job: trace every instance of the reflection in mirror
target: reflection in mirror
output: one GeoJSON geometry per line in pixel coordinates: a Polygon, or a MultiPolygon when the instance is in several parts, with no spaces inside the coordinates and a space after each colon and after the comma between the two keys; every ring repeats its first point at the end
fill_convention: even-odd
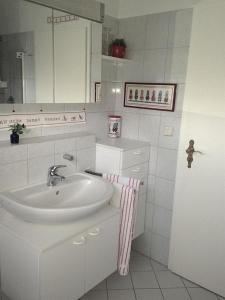
{"type": "Polygon", "coordinates": [[[100,24],[58,11],[54,10],[53,16],[54,32],[54,64],[55,100],[56,103],[74,103],[95,102],[95,81],[101,81],[101,31],[102,25],[100,24]]]}
{"type": "Polygon", "coordinates": [[[48,8],[33,4],[27,1],[1,0],[0,19],[0,103],[41,103],[39,102],[49,103],[53,102],[53,59],[52,28],[46,21],[48,16],[52,14],[52,10],[48,8]]]}
{"type": "Polygon", "coordinates": [[[0,0],[0,103],[74,103],[95,102],[95,90],[96,82],[101,82],[101,46],[102,26],[103,25],[74,16],[23,0],[0,0]]]}

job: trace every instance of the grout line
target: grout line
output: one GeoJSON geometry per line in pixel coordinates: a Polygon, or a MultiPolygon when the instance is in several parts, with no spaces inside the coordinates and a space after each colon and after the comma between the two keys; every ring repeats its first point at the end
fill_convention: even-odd
{"type": "Polygon", "coordinates": [[[159,283],[159,281],[157,277],[156,272],[151,262],[151,258],[150,261],[150,263],[152,268],[157,282],[161,293],[163,299],[166,300],[163,294],[161,287],[159,283]]]}
{"type": "MultiPolygon", "coordinates": [[[[185,286],[185,288],[190,298],[192,300],[192,298],[190,293],[187,287],[185,286]]],[[[182,280],[183,283],[183,280],[182,280]]],[[[185,285],[185,284],[184,285],[185,285]]]]}
{"type": "Polygon", "coordinates": [[[135,296],[135,299],[138,300],[137,297],[134,285],[132,276],[132,272],[128,272],[130,273],[131,282],[133,287],[133,291],[135,296]]]}

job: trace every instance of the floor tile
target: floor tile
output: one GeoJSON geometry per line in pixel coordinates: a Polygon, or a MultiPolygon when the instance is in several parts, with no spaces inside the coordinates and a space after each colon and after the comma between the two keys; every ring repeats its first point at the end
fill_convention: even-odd
{"type": "Polygon", "coordinates": [[[134,250],[132,250],[131,253],[131,259],[140,259],[147,258],[147,257],[138,252],[134,250]]]}
{"type": "Polygon", "coordinates": [[[152,266],[155,271],[161,271],[168,270],[167,266],[164,265],[154,260],[150,260],[152,266]]]}
{"type": "Polygon", "coordinates": [[[186,287],[200,287],[198,285],[184,278],[181,278],[183,282],[186,287]]]}
{"type": "Polygon", "coordinates": [[[107,291],[97,291],[93,290],[89,292],[83,296],[80,300],[105,300],[109,299],[107,297],[107,291]]]}
{"type": "Polygon", "coordinates": [[[136,289],[135,291],[137,299],[138,300],[164,300],[161,292],[160,289],[136,289]]]}
{"type": "Polygon", "coordinates": [[[116,272],[109,277],[108,276],[107,283],[107,287],[109,290],[112,289],[133,289],[131,278],[129,273],[127,276],[121,276],[116,272]]]}
{"type": "Polygon", "coordinates": [[[163,289],[162,292],[165,300],[191,300],[191,299],[186,289],[187,288],[178,288],[174,289],[163,289]]]}
{"type": "Polygon", "coordinates": [[[208,291],[202,288],[188,288],[188,293],[189,291],[192,300],[216,300],[218,299],[216,295],[215,294],[208,291]]]}
{"type": "Polygon", "coordinates": [[[106,280],[103,281],[96,286],[93,290],[106,290],[106,280]]]}
{"type": "Polygon", "coordinates": [[[138,259],[134,258],[132,260],[131,258],[130,265],[130,271],[153,271],[153,269],[150,262],[150,259],[146,258],[140,259],[139,257],[138,259]]]}
{"type": "Polygon", "coordinates": [[[110,290],[108,293],[109,300],[136,300],[135,297],[134,291],[132,290],[110,290]]]}
{"type": "Polygon", "coordinates": [[[138,289],[141,288],[159,288],[154,272],[133,272],[131,273],[133,282],[134,288],[138,289]]]}
{"type": "Polygon", "coordinates": [[[176,275],[169,271],[159,271],[155,273],[159,282],[160,287],[163,288],[175,288],[184,287],[184,285],[182,281],[179,276],[176,275]]]}

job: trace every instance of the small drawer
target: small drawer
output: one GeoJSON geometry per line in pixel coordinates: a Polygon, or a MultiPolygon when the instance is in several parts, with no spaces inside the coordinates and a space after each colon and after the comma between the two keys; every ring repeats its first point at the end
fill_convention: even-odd
{"type": "Polygon", "coordinates": [[[142,181],[143,181],[143,185],[140,186],[139,194],[145,193],[147,191],[148,179],[148,163],[144,163],[144,164],[137,165],[127,169],[121,170],[121,175],[126,177],[130,177],[134,178],[139,179],[142,181]]]}
{"type": "Polygon", "coordinates": [[[141,147],[143,148],[139,148],[126,151],[123,152],[122,160],[122,164],[121,169],[125,169],[135,165],[143,163],[149,160],[149,147],[141,147]]]}

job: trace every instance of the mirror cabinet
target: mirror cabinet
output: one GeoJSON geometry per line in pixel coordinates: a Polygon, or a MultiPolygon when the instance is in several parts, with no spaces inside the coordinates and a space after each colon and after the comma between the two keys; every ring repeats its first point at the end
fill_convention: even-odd
{"type": "Polygon", "coordinates": [[[95,92],[96,83],[101,82],[101,75],[102,27],[101,23],[82,18],[70,13],[27,1],[23,0],[0,0],[0,104],[16,103],[20,104],[33,103],[82,103],[95,102],[95,92]]]}

